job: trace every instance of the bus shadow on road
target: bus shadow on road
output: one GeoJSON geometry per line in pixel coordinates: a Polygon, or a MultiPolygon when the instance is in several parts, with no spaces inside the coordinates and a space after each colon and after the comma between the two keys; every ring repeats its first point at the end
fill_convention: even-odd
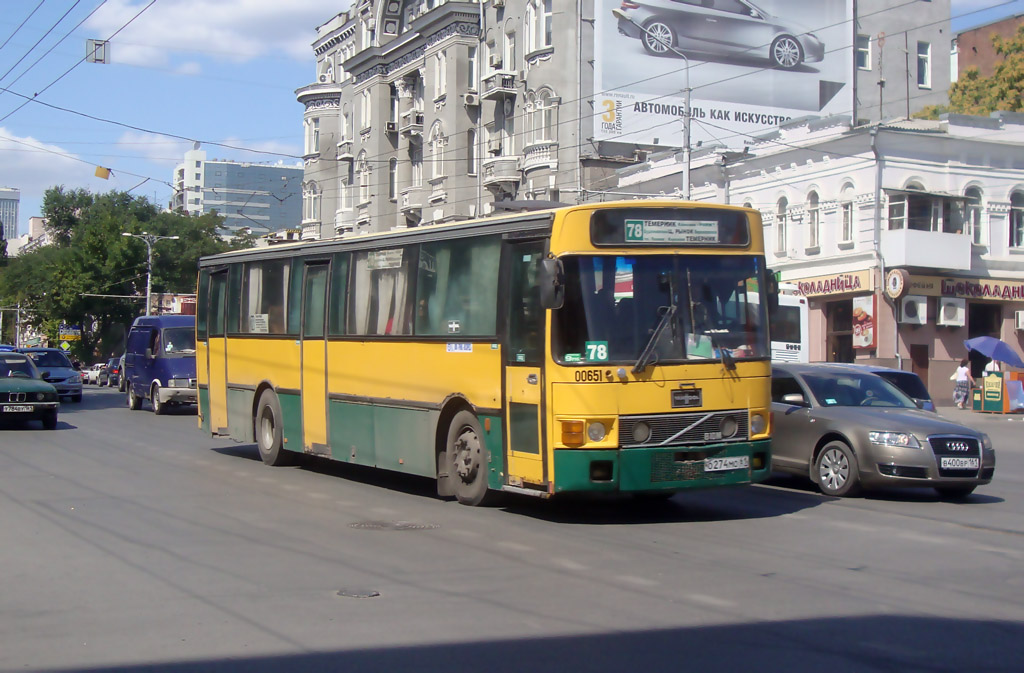
{"type": "MultiPolygon", "coordinates": [[[[1024,657],[1024,625],[1011,621],[956,619],[937,617],[870,615],[850,617],[828,617],[627,631],[618,630],[571,635],[460,641],[414,645],[338,649],[278,655],[209,658],[46,670],[67,673],[276,673],[287,670],[308,673],[344,671],[376,672],[413,671],[424,673],[479,670],[491,673],[517,673],[526,669],[534,673],[653,671],[755,671],[760,673],[791,671],[1009,671],[1024,657]]],[[[264,624],[265,636],[287,642],[289,637],[264,624]]]]}

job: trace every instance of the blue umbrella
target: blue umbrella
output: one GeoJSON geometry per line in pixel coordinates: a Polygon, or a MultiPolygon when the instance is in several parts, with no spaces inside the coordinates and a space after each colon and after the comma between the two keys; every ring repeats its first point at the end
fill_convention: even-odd
{"type": "Polygon", "coordinates": [[[1024,368],[1024,362],[1015,350],[1008,344],[996,338],[987,336],[982,336],[963,341],[964,346],[970,350],[976,351],[990,358],[1010,365],[1019,368],[1024,368]]]}

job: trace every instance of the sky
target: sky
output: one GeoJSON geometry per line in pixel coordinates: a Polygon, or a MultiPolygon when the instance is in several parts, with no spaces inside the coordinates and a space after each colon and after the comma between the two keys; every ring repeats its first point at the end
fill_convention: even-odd
{"type": "MultiPolygon", "coordinates": [[[[348,7],[349,1],[289,0],[0,0],[0,187],[14,187],[21,191],[19,233],[26,233],[28,217],[41,215],[43,193],[50,187],[83,188],[98,193],[121,189],[147,198],[162,207],[169,203],[174,168],[197,140],[211,159],[301,165],[303,112],[294,91],[315,81],[315,58],[311,47],[317,27],[348,7]],[[87,39],[110,40],[110,64],[84,63],[87,39]],[[98,165],[112,170],[109,179],[94,177],[98,165]]],[[[954,32],[1024,12],[1024,0],[951,0],[954,32]]]]}

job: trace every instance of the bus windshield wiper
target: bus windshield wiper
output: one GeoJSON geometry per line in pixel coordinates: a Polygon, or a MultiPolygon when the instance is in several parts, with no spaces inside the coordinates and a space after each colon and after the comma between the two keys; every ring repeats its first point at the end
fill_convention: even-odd
{"type": "Polygon", "coordinates": [[[657,342],[661,334],[669,324],[676,312],[677,308],[674,303],[668,306],[660,307],[658,311],[663,311],[660,321],[654,330],[649,340],[645,346],[631,372],[638,375],[645,370],[650,360],[657,342]]]}

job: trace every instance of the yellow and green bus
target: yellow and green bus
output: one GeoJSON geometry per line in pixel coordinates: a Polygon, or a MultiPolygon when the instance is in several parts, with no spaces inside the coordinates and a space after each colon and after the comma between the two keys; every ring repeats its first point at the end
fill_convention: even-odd
{"type": "Polygon", "coordinates": [[[475,506],[497,490],[542,497],[585,492],[667,495],[681,490],[752,483],[767,476],[770,465],[770,359],[767,312],[772,280],[765,267],[761,219],[755,210],[661,199],[588,204],[360,236],[230,252],[201,259],[196,313],[199,426],[213,435],[256,443],[264,463],[279,466],[304,453],[436,479],[438,493],[475,506]]]}

